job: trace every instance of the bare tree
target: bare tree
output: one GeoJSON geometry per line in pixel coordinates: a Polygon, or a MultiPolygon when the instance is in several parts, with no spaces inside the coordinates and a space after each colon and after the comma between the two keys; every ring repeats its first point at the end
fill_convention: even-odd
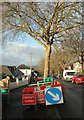
{"type": "Polygon", "coordinates": [[[57,70],[58,69],[58,75],[60,73],[60,70],[62,69],[62,70],[65,70],[67,66],[71,65],[73,62],[77,61],[78,59],[73,53],[71,55],[69,49],[66,46],[65,49],[62,49],[61,45],[58,46],[58,44],[54,44],[54,51],[52,55],[52,60],[51,60],[53,64],[52,64],[52,66],[55,66],[57,70]],[[60,69],[60,68],[62,68],[60,69]]]}
{"type": "Polygon", "coordinates": [[[44,71],[45,62],[45,58],[43,58],[39,60],[38,65],[37,72],[38,70],[41,75],[43,75],[44,71]]]}
{"type": "Polygon", "coordinates": [[[61,72],[62,69],[60,65],[57,57],[56,52],[54,52],[53,54],[52,52],[51,58],[51,62],[49,63],[51,63],[50,67],[51,73],[51,75],[54,70],[54,73],[58,75],[62,73],[61,72]]]}
{"type": "Polygon", "coordinates": [[[83,24],[81,20],[82,10],[82,4],[77,2],[46,2],[42,3],[38,2],[39,3],[35,2],[15,2],[17,3],[11,2],[9,2],[5,3],[4,1],[3,6],[2,18],[3,20],[3,38],[5,35],[7,40],[7,35],[11,34],[10,35],[11,38],[17,35],[22,35],[22,33],[25,34],[25,33],[28,34],[41,44],[41,45],[45,47],[45,63],[44,74],[44,78],[48,77],[49,76],[50,68],[50,61],[51,47],[55,39],[57,34],[67,30],[78,26],[82,24],[83,24]]]}
{"type": "Polygon", "coordinates": [[[62,47],[64,48],[68,48],[69,50],[69,54],[70,54],[74,53],[75,57],[79,58],[77,59],[77,63],[78,61],[81,65],[81,74],[83,74],[83,69],[84,55],[84,42],[83,35],[82,31],[83,33],[83,28],[81,27],[77,28],[73,28],[72,30],[68,30],[66,31],[66,35],[67,39],[66,40],[64,36],[64,39],[61,43],[62,47]]]}

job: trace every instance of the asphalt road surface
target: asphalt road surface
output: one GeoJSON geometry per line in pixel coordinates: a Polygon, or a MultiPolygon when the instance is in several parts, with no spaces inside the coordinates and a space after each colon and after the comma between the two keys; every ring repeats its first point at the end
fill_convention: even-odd
{"type": "Polygon", "coordinates": [[[51,118],[56,118],[63,119],[61,118],[72,119],[70,118],[75,119],[73,118],[78,119],[83,119],[83,102],[84,84],[76,85],[78,84],[72,84],[71,82],[67,82],[60,79],[58,81],[63,85],[66,87],[65,92],[65,102],[64,104],[48,106],[44,105],[33,106],[29,108],[25,108],[25,109],[23,108],[21,98],[19,97],[23,88],[27,87],[29,86],[25,86],[11,91],[10,94],[9,104],[3,105],[2,110],[2,116],[3,120],[5,117],[5,119],[10,118],[21,118],[19,119],[24,118],[47,118],[51,120],[51,118]]]}
{"type": "Polygon", "coordinates": [[[84,117],[83,109],[84,101],[83,103],[84,99],[84,96],[83,98],[84,94],[84,84],[73,84],[70,82],[68,82],[64,80],[59,79],[58,81],[64,86],[66,87],[65,94],[65,103],[63,105],[59,105],[58,108],[61,119],[62,118],[70,119],[68,118],[72,119],[71,118],[75,119],[73,118],[78,119],[83,119],[84,117]]]}

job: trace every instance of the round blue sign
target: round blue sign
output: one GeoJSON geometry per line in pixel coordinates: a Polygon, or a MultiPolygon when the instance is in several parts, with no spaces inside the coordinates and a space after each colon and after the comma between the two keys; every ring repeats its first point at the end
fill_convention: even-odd
{"type": "Polygon", "coordinates": [[[49,88],[46,92],[45,97],[48,102],[52,104],[54,104],[59,103],[62,98],[62,93],[58,88],[52,87],[54,88],[49,88]]]}

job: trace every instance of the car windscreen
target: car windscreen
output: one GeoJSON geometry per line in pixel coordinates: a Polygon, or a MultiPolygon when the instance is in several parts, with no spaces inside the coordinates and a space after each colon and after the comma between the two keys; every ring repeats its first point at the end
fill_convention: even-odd
{"type": "Polygon", "coordinates": [[[77,75],[77,77],[84,77],[84,75],[77,75]]]}
{"type": "Polygon", "coordinates": [[[76,73],[74,72],[67,72],[67,75],[74,75],[76,73]]]}

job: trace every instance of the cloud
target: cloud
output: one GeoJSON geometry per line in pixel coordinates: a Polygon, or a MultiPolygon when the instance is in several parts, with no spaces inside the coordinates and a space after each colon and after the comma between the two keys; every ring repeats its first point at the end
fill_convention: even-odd
{"type": "Polygon", "coordinates": [[[30,55],[32,52],[32,65],[38,65],[38,61],[45,56],[45,49],[43,47],[39,46],[30,46],[26,44],[21,43],[23,44],[18,44],[14,42],[9,42],[5,43],[2,47],[2,64],[5,65],[16,65],[17,66],[21,64],[30,65],[30,55]]]}

